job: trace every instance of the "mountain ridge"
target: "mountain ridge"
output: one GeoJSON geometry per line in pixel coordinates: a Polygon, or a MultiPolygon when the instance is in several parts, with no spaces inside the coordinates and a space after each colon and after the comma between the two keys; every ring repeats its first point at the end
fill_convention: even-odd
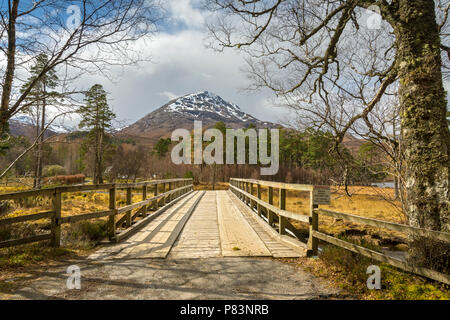
{"type": "Polygon", "coordinates": [[[274,128],[280,125],[273,123],[259,120],[249,114],[244,112],[235,104],[226,101],[216,94],[208,91],[201,92],[188,94],[172,100],[142,118],[129,126],[121,130],[122,134],[147,138],[158,139],[162,137],[169,137],[173,131],[180,128],[192,130],[194,125],[194,121],[202,121],[205,129],[213,126],[218,122],[222,121],[230,128],[246,128],[252,125],[258,128],[274,128]]]}

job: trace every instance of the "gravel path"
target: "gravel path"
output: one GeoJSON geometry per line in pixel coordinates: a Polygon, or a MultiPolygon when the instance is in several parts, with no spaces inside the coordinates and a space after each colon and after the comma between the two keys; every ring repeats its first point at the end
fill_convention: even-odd
{"type": "Polygon", "coordinates": [[[182,299],[238,299],[279,299],[283,300],[298,299],[326,299],[337,295],[339,291],[327,287],[321,280],[314,277],[310,274],[290,264],[268,258],[237,258],[184,259],[180,260],[157,259],[114,260],[102,263],[97,261],[84,260],[77,263],[81,270],[81,290],[68,290],[66,283],[69,276],[66,272],[68,265],[55,266],[36,273],[35,279],[29,282],[26,287],[18,289],[8,299],[134,299],[139,300],[182,299]]]}

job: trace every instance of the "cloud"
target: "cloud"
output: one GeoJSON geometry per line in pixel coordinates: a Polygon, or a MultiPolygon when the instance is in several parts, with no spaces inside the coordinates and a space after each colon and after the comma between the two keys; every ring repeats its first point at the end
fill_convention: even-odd
{"type": "Polygon", "coordinates": [[[163,97],[166,97],[170,100],[177,99],[175,98],[180,97],[180,95],[178,95],[172,92],[168,91],[164,91],[159,94],[163,97]]]}
{"type": "Polygon", "coordinates": [[[248,80],[241,70],[244,64],[244,57],[236,51],[228,50],[223,53],[218,53],[206,48],[203,43],[206,36],[203,28],[203,24],[206,13],[192,7],[194,2],[187,0],[176,0],[168,3],[173,20],[181,23],[185,26],[175,32],[171,29],[154,35],[151,41],[139,41],[133,45],[136,50],[141,50],[151,55],[153,61],[142,63],[137,67],[127,67],[120,76],[119,81],[115,83],[98,75],[85,77],[82,82],[85,87],[101,82],[109,93],[110,103],[119,119],[129,124],[143,117],[174,98],[188,94],[207,90],[217,94],[227,101],[237,104],[244,111],[262,120],[276,122],[284,118],[286,112],[272,106],[270,99],[273,95],[267,89],[259,92],[243,92],[242,89],[248,86],[248,80]]]}
{"type": "Polygon", "coordinates": [[[169,11],[171,16],[171,20],[180,23],[184,24],[188,28],[202,28],[204,24],[205,18],[205,13],[198,9],[194,8],[195,1],[187,0],[173,0],[168,3],[169,11]]]}

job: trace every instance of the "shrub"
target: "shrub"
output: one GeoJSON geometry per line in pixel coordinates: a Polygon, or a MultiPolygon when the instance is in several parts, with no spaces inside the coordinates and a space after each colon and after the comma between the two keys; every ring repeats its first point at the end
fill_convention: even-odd
{"type": "Polygon", "coordinates": [[[410,244],[409,259],[409,263],[416,266],[423,267],[437,271],[443,273],[447,273],[450,268],[450,244],[446,242],[432,239],[424,237],[416,236],[411,239],[410,244]]]}
{"type": "Polygon", "coordinates": [[[45,177],[49,177],[66,175],[67,173],[65,168],[61,166],[57,165],[52,165],[44,167],[43,172],[43,176],[45,177]]]}
{"type": "Polygon", "coordinates": [[[55,176],[44,179],[44,183],[49,184],[56,184],[69,185],[73,184],[84,183],[85,181],[85,175],[81,174],[77,175],[65,176],[55,176]]]}
{"type": "Polygon", "coordinates": [[[86,248],[90,248],[94,247],[97,243],[107,237],[107,221],[101,220],[95,221],[85,221],[77,223],[71,224],[64,232],[64,239],[65,245],[72,247],[86,248]]]}
{"type": "Polygon", "coordinates": [[[185,179],[194,179],[194,175],[193,175],[192,171],[188,171],[184,176],[185,179]]]}

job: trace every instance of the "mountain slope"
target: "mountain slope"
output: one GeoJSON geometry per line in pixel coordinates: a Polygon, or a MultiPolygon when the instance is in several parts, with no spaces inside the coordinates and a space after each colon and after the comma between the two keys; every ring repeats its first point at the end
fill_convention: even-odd
{"type": "Polygon", "coordinates": [[[261,121],[244,112],[236,105],[226,101],[216,94],[206,91],[198,93],[187,95],[173,100],[151,113],[147,115],[135,123],[123,129],[122,133],[129,135],[150,138],[170,137],[171,133],[176,129],[181,128],[192,130],[195,120],[203,122],[203,127],[206,128],[214,125],[221,120],[230,128],[246,128],[251,125],[253,125],[258,128],[273,128],[278,126],[273,123],[261,121]]]}

